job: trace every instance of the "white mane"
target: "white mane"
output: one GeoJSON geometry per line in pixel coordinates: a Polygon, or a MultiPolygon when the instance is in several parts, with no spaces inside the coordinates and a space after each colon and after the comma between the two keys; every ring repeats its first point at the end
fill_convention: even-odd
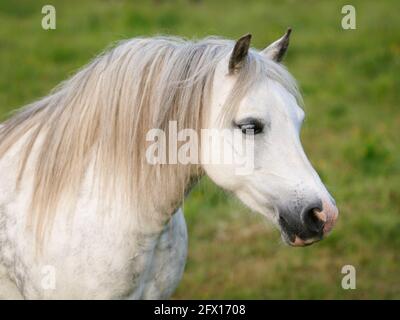
{"type": "MultiPolygon", "coordinates": [[[[123,42],[98,57],[71,78],[59,86],[48,96],[27,106],[0,126],[0,158],[14,144],[29,133],[27,141],[22,149],[19,181],[24,178],[24,169],[29,161],[34,161],[34,183],[31,213],[40,238],[51,224],[62,200],[64,211],[67,203],[68,211],[72,212],[84,177],[91,162],[98,181],[96,186],[102,195],[103,209],[112,202],[119,203],[128,212],[160,212],[166,217],[178,207],[191,181],[201,175],[201,168],[193,165],[163,165],[151,166],[145,162],[146,134],[150,128],[159,128],[167,132],[168,122],[174,119],[178,124],[178,130],[185,128],[201,129],[203,116],[211,97],[215,69],[219,62],[230,53],[234,45],[233,41],[214,38],[209,38],[195,42],[176,38],[157,37],[153,38],[138,38],[123,42]],[[31,157],[34,147],[39,151],[35,157],[31,157]]],[[[293,79],[283,67],[265,59],[255,51],[250,51],[246,61],[238,72],[235,87],[225,106],[223,116],[226,120],[233,116],[238,103],[261,77],[269,77],[279,82],[299,100],[301,99],[293,79]]]]}

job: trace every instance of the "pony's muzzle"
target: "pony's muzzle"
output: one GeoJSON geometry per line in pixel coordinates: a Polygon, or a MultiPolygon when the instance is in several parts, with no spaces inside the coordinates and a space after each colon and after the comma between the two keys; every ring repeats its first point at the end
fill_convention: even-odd
{"type": "Polygon", "coordinates": [[[316,201],[309,204],[299,213],[294,210],[280,210],[279,215],[279,222],[282,232],[282,237],[286,243],[292,246],[304,246],[309,245],[320,240],[331,231],[338,217],[338,209],[331,201],[327,202],[316,201]]]}

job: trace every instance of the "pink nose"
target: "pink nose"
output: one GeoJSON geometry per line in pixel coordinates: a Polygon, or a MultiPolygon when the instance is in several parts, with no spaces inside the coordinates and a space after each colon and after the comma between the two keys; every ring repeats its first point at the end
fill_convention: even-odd
{"type": "Polygon", "coordinates": [[[323,233],[326,234],[330,232],[334,226],[338,217],[338,208],[330,201],[324,201],[323,204],[323,211],[319,212],[320,218],[325,220],[325,224],[323,229],[323,233]]]}
{"type": "Polygon", "coordinates": [[[285,208],[279,210],[279,223],[284,241],[293,246],[303,246],[311,244],[320,240],[331,231],[338,217],[338,210],[333,200],[326,198],[326,200],[318,199],[314,201],[310,201],[300,212],[296,207],[295,210],[288,210],[285,208]]]}
{"type": "MultiPolygon", "coordinates": [[[[307,216],[313,216],[313,219],[307,219],[306,228],[307,226],[309,230],[315,228],[324,235],[327,235],[332,229],[336,222],[338,215],[338,209],[331,201],[327,201],[322,203],[322,210],[315,208],[307,212],[307,216]]],[[[290,240],[290,245],[295,246],[303,246],[311,244],[321,239],[322,238],[316,237],[303,238],[300,236],[295,234],[295,238],[290,240]]]]}

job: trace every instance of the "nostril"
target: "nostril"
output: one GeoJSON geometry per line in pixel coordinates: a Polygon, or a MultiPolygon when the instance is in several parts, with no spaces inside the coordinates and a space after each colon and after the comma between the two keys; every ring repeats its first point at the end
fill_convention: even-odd
{"type": "Polygon", "coordinates": [[[318,209],[314,209],[314,215],[320,220],[324,223],[326,223],[327,219],[327,218],[326,214],[322,211],[321,211],[318,209]]]}
{"type": "Polygon", "coordinates": [[[322,231],[327,219],[325,214],[324,212],[320,210],[321,209],[316,207],[304,211],[303,214],[303,221],[307,229],[312,232],[318,233],[322,232],[322,231]]]}

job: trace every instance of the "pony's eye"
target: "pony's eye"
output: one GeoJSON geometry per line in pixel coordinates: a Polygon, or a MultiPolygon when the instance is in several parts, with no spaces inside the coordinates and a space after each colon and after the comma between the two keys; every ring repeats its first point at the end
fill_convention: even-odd
{"type": "Polygon", "coordinates": [[[254,134],[254,135],[262,132],[264,127],[263,123],[259,120],[257,119],[246,119],[242,121],[241,121],[238,123],[236,123],[236,126],[241,130],[243,134],[250,134],[250,135],[254,134]]]}

